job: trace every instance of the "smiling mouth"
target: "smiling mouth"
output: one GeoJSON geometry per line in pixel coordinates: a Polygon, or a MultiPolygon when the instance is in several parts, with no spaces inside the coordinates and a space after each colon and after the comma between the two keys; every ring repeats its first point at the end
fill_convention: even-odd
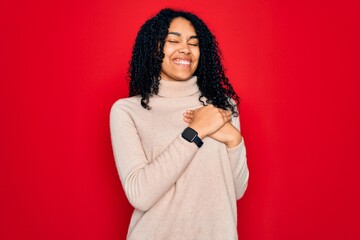
{"type": "Polygon", "coordinates": [[[191,62],[190,60],[176,59],[174,61],[175,64],[185,66],[189,66],[191,62]]]}

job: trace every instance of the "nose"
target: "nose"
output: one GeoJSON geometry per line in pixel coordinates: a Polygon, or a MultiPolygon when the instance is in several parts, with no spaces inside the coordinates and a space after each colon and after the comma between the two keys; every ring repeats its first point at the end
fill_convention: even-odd
{"type": "Polygon", "coordinates": [[[178,49],[179,53],[188,54],[192,53],[191,52],[187,44],[183,44],[179,49],[179,51],[178,49]]]}

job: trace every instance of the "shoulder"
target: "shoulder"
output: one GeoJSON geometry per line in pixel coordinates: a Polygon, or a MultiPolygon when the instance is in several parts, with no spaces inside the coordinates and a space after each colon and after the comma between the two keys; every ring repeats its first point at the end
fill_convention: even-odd
{"type": "Polygon", "coordinates": [[[115,119],[125,119],[132,118],[131,116],[135,115],[140,112],[142,112],[144,108],[141,105],[141,101],[140,103],[141,98],[138,96],[134,96],[132,97],[119,99],[113,103],[111,107],[110,114],[110,120],[115,119]]]}
{"type": "Polygon", "coordinates": [[[237,105],[237,103],[234,99],[230,98],[228,100],[235,108],[236,112],[235,116],[234,113],[231,118],[231,122],[239,131],[240,129],[240,114],[239,109],[237,105]]]}
{"type": "Polygon", "coordinates": [[[135,96],[131,97],[119,99],[113,103],[113,104],[111,108],[111,112],[116,111],[123,111],[131,113],[131,112],[136,111],[138,110],[136,109],[142,108],[140,100],[141,98],[138,96],[135,96]]]}

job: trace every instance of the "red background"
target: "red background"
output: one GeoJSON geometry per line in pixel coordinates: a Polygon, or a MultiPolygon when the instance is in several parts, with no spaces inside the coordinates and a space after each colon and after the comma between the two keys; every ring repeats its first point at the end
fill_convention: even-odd
{"type": "Polygon", "coordinates": [[[360,239],[359,220],[360,213],[359,146],[360,123],[359,102],[359,29],[357,1],[282,1],[278,0],[228,1],[99,1],[3,1],[0,10],[1,29],[0,44],[0,112],[0,239],[125,239],[132,210],[124,195],[113,160],[108,123],[109,110],[114,101],[127,95],[126,70],[135,36],[142,23],[164,6],[178,7],[198,13],[214,32],[221,47],[230,79],[242,100],[240,107],[242,130],[247,145],[250,174],[249,186],[244,198],[238,202],[240,239],[248,240],[293,239],[360,239]]]}

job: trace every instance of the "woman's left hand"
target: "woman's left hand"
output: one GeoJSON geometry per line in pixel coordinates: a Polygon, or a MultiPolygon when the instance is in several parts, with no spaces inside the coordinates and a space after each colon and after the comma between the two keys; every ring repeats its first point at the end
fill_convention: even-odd
{"type": "MultiPolygon", "coordinates": [[[[208,136],[212,138],[214,138],[213,139],[223,143],[229,148],[235,147],[236,146],[241,143],[242,139],[241,132],[240,134],[239,130],[232,125],[231,122],[226,122],[218,131],[208,136]]],[[[183,120],[187,123],[190,124],[192,121],[194,113],[197,110],[188,110],[182,115],[184,116],[183,120]]]]}

